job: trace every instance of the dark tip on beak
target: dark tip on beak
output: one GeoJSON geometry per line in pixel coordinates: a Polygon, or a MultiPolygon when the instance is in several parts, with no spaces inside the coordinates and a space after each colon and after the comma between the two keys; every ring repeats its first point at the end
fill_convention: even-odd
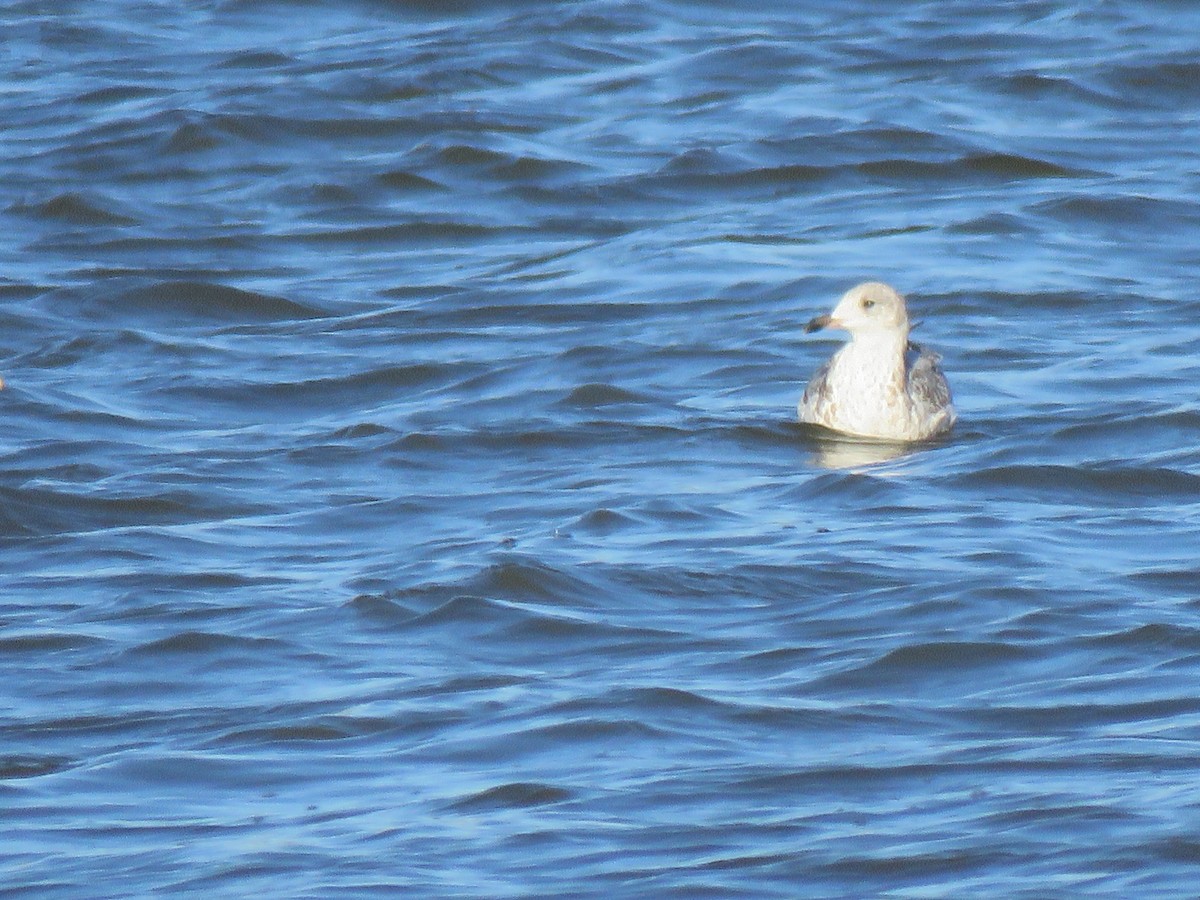
{"type": "Polygon", "coordinates": [[[805,333],[811,333],[826,328],[830,323],[832,318],[830,314],[825,314],[812,319],[807,324],[805,328],[805,333]]]}

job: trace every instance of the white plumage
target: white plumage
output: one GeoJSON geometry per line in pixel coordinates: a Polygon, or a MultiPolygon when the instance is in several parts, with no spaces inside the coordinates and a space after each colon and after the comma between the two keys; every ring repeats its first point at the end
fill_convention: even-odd
{"type": "Polygon", "coordinates": [[[910,325],[904,298],[891,287],[879,282],[866,282],[847,291],[830,315],[819,316],[808,323],[807,333],[831,326],[849,331],[852,339],[815,373],[798,404],[799,420],[858,437],[897,441],[920,441],[949,431],[956,419],[950,392],[937,354],[909,342],[910,325]]]}

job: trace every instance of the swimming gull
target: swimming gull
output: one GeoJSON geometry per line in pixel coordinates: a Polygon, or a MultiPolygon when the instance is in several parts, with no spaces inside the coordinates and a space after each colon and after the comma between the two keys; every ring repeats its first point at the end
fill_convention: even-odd
{"type": "Polygon", "coordinates": [[[809,333],[831,326],[849,331],[852,339],[819,368],[807,386],[798,407],[799,420],[855,436],[894,441],[920,441],[949,431],[956,419],[949,387],[939,364],[940,356],[909,341],[910,326],[904,298],[887,284],[869,281],[853,288],[844,295],[831,313],[810,320],[805,331],[809,333]]]}

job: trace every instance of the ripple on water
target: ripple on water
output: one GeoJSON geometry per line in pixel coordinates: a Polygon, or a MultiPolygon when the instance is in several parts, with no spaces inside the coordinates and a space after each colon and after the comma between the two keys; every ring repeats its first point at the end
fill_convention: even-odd
{"type": "Polygon", "coordinates": [[[795,4],[721,9],[648,0],[606,4],[308,4],[289,17],[279,4],[232,0],[207,4],[7,4],[0,11],[8,58],[3,112],[0,449],[0,788],[6,799],[0,882],[20,893],[72,896],[85,884],[116,894],[558,896],[834,896],[1191,895],[1200,637],[1196,614],[1198,262],[1194,251],[1197,17],[1186,5],[973,5],[795,4]],[[803,337],[803,323],[867,277],[895,282],[921,314],[918,338],[941,351],[962,419],[947,441],[915,447],[873,447],[799,426],[794,404],[830,347],[803,337]]]}

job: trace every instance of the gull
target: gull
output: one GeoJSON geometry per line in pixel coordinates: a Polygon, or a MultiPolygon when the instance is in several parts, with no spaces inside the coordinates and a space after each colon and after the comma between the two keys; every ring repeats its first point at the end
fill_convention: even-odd
{"type": "Polygon", "coordinates": [[[819,368],[807,386],[797,408],[800,421],[857,437],[904,442],[921,441],[949,431],[956,419],[948,384],[940,366],[940,356],[909,341],[910,324],[904,298],[889,285],[879,282],[865,282],[847,291],[830,314],[815,317],[806,325],[806,334],[828,327],[847,329],[852,339],[819,368]]]}

